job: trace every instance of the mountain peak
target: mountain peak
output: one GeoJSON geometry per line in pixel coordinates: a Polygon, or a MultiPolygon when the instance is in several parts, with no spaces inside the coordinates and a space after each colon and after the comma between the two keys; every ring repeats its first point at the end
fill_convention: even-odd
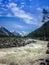
{"type": "Polygon", "coordinates": [[[0,28],[3,28],[1,25],[0,28]]]}
{"type": "Polygon", "coordinates": [[[22,35],[18,32],[14,31],[12,33],[16,36],[20,36],[22,35]]]}

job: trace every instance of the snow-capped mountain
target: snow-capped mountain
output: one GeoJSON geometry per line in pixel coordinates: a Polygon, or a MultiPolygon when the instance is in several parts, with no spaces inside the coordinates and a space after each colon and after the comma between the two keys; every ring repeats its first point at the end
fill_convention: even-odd
{"type": "Polygon", "coordinates": [[[22,35],[18,32],[14,31],[11,33],[15,36],[20,36],[22,35]]]}

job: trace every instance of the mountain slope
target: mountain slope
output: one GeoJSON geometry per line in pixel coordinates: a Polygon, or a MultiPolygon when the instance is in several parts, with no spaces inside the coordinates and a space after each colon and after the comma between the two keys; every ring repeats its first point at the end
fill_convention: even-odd
{"type": "Polygon", "coordinates": [[[14,36],[21,36],[20,33],[19,33],[15,31],[13,32],[12,32],[14,36]]]}
{"type": "Polygon", "coordinates": [[[41,27],[27,35],[28,37],[35,38],[39,38],[43,39],[44,37],[44,33],[45,31],[45,35],[48,40],[49,38],[49,21],[47,22],[41,26],[41,27]]]}
{"type": "Polygon", "coordinates": [[[0,36],[12,36],[14,35],[5,28],[1,26],[0,27],[0,36]]]}

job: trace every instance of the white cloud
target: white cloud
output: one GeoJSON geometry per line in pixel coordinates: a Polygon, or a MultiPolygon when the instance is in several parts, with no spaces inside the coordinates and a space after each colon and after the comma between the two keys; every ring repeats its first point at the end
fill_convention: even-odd
{"type": "Polygon", "coordinates": [[[23,5],[22,4],[20,8],[23,8],[25,6],[23,5]]]}
{"type": "MultiPolygon", "coordinates": [[[[25,23],[27,24],[38,25],[37,20],[38,19],[34,17],[36,16],[30,15],[32,14],[27,13],[23,10],[21,8],[17,7],[17,4],[15,3],[8,3],[10,4],[6,5],[7,9],[2,9],[6,12],[8,13],[4,16],[11,17],[17,17],[22,18],[25,23]],[[6,11],[10,10],[12,13],[6,11]]],[[[37,9],[40,10],[40,8],[37,9]]],[[[23,2],[22,4],[24,4],[23,2]]],[[[20,26],[19,25],[19,27],[20,27],[20,26]]],[[[22,27],[21,26],[21,28],[22,28],[22,27]]]]}
{"type": "Polygon", "coordinates": [[[25,6],[25,2],[21,2],[21,4],[20,8],[23,8],[25,6]]]}
{"type": "Polygon", "coordinates": [[[42,11],[42,8],[38,7],[37,9],[38,11],[42,11]]]}
{"type": "Polygon", "coordinates": [[[17,27],[22,28],[24,28],[24,26],[20,25],[17,24],[17,27]]]}
{"type": "Polygon", "coordinates": [[[24,19],[27,24],[29,24],[38,25],[37,20],[36,18],[32,17],[32,19],[26,19],[28,18],[24,19]]]}
{"type": "Polygon", "coordinates": [[[16,23],[12,23],[13,28],[19,28],[24,29],[24,26],[21,25],[16,23]]]}
{"type": "Polygon", "coordinates": [[[44,6],[41,8],[42,7],[35,8],[39,11],[42,11],[44,9],[49,10],[49,6],[44,6]]]}
{"type": "Polygon", "coordinates": [[[18,17],[23,19],[25,23],[30,24],[35,24],[35,18],[29,14],[25,12],[25,11],[20,9],[20,8],[17,7],[17,4],[13,3],[11,3],[10,2],[9,7],[13,13],[15,17],[18,17]]]}
{"type": "Polygon", "coordinates": [[[31,16],[30,16],[25,13],[26,12],[17,7],[18,6],[14,3],[10,3],[9,6],[11,10],[14,14],[14,16],[16,16],[22,18],[27,18],[31,19],[31,16]]]}
{"type": "Polygon", "coordinates": [[[5,16],[11,17],[13,16],[9,13],[5,16]]]}

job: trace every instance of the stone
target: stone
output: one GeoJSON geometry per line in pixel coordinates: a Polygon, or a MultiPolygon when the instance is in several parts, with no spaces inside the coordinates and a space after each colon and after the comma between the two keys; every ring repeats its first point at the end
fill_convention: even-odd
{"type": "Polygon", "coordinates": [[[49,47],[49,43],[48,41],[47,47],[49,47]]]}
{"type": "Polygon", "coordinates": [[[46,52],[46,54],[49,54],[49,48],[46,52]]]}
{"type": "Polygon", "coordinates": [[[45,63],[43,62],[41,62],[40,65],[45,65],[45,63]]]}

